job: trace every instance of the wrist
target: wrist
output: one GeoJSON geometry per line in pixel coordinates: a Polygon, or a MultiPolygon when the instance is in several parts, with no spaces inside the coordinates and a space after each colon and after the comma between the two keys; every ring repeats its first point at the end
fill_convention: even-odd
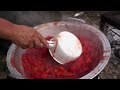
{"type": "Polygon", "coordinates": [[[16,39],[16,34],[17,26],[18,25],[14,24],[12,26],[11,24],[9,37],[8,39],[13,42],[14,42],[15,37],[16,39]]]}
{"type": "Polygon", "coordinates": [[[1,39],[12,40],[10,39],[14,36],[12,34],[14,30],[15,25],[12,23],[4,19],[0,18],[0,37],[1,39]]]}

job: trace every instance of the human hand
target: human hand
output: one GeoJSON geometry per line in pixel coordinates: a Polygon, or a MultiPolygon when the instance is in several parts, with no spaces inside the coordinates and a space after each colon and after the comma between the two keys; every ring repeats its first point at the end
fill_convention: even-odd
{"type": "Polygon", "coordinates": [[[23,25],[15,25],[13,32],[13,36],[11,37],[11,41],[13,41],[13,43],[14,43],[18,46],[24,49],[27,48],[37,48],[41,46],[41,43],[46,47],[48,48],[48,44],[46,40],[47,39],[43,39],[45,38],[38,32],[36,32],[38,31],[33,28],[23,25]]]}

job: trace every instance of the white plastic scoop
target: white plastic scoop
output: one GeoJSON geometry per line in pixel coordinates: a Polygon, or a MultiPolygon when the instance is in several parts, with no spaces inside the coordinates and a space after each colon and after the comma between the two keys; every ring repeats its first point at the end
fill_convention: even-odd
{"type": "Polygon", "coordinates": [[[59,63],[61,64],[65,64],[75,60],[81,55],[82,51],[82,46],[80,42],[77,37],[73,34],[67,31],[62,31],[64,32],[61,32],[49,41],[48,41],[50,49],[49,47],[49,51],[54,60],[55,60],[59,63]]]}

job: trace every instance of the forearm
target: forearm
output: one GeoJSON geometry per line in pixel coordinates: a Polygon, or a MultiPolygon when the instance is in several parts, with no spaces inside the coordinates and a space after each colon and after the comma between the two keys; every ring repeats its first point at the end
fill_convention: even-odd
{"type": "Polygon", "coordinates": [[[0,38],[8,40],[11,40],[12,36],[13,38],[12,34],[15,28],[15,24],[12,23],[4,19],[0,18],[0,38]]]}

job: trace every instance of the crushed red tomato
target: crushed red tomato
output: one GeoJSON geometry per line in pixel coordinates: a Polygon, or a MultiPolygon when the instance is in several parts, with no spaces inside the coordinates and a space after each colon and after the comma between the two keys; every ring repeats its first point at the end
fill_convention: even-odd
{"type": "MultiPolygon", "coordinates": [[[[81,42],[83,48],[83,52],[81,56],[79,58],[72,62],[68,63],[64,65],[62,65],[56,62],[51,56],[48,50],[49,49],[43,48],[39,48],[27,49],[26,53],[22,55],[22,63],[26,77],[29,79],[61,79],[72,79],[79,78],[85,75],[95,68],[98,64],[99,62],[102,58],[103,54],[103,50],[102,46],[99,41],[100,40],[96,40],[98,39],[91,41],[86,38],[77,36],[79,37],[78,38],[81,42]]],[[[53,37],[48,36],[50,37],[45,38],[48,40],[49,40],[53,37]]]]}

